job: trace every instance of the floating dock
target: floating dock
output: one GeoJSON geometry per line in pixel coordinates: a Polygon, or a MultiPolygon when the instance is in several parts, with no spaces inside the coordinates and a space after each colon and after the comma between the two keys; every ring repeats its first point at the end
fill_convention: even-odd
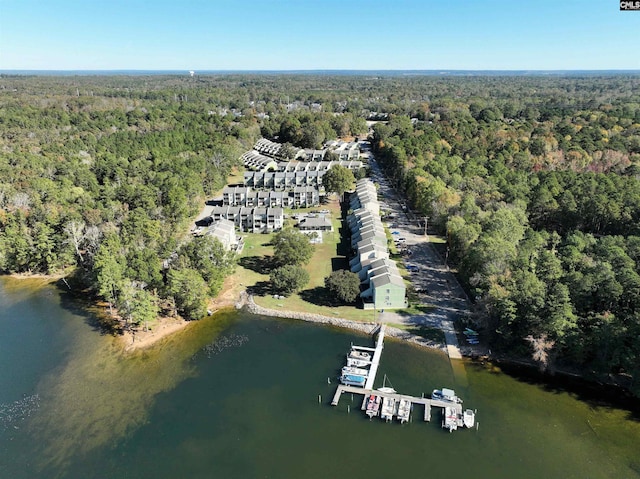
{"type": "Polygon", "coordinates": [[[358,387],[343,385],[338,386],[331,403],[332,406],[337,406],[343,393],[349,393],[353,394],[364,395],[361,408],[362,410],[366,410],[366,400],[371,394],[383,398],[391,398],[398,402],[402,399],[407,399],[414,405],[420,405],[424,406],[424,421],[430,422],[431,418],[431,407],[443,408],[450,407],[454,409],[457,415],[462,415],[463,411],[462,404],[427,398],[410,396],[404,394],[385,392],[372,389],[365,389],[358,387]]]}
{"type": "MultiPolygon", "coordinates": [[[[384,345],[385,324],[382,324],[379,329],[375,348],[352,346],[352,350],[369,352],[373,353],[369,370],[363,386],[357,386],[346,384],[338,385],[330,405],[337,406],[343,393],[363,395],[361,410],[366,411],[368,398],[373,395],[381,398],[384,404],[384,398],[392,399],[396,406],[390,415],[388,410],[385,418],[390,421],[395,416],[403,422],[407,421],[406,410],[400,418],[397,406],[402,399],[405,404],[408,400],[411,405],[409,409],[413,410],[414,405],[420,405],[424,407],[423,419],[427,422],[431,421],[432,407],[441,408],[444,415],[448,407],[448,414],[455,415],[455,426],[464,426],[462,403],[422,397],[416,397],[389,391],[374,390],[374,384],[384,345]]],[[[448,419],[446,426],[450,431],[455,429],[450,417],[443,419],[443,428],[448,419]]]]}

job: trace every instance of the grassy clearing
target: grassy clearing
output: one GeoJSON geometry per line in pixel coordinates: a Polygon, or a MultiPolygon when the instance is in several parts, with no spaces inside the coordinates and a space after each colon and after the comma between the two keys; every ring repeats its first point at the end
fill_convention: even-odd
{"type": "Polygon", "coordinates": [[[430,313],[435,309],[435,306],[428,304],[422,304],[418,302],[409,302],[409,307],[404,309],[396,311],[401,315],[412,316],[418,315],[422,315],[430,313]]]}
{"type": "MultiPolygon", "coordinates": [[[[333,199],[321,208],[330,210],[334,231],[323,233],[323,243],[314,246],[314,253],[309,263],[305,267],[310,277],[309,283],[303,291],[283,299],[273,298],[269,285],[269,277],[270,259],[273,254],[273,248],[270,244],[273,234],[244,234],[245,246],[239,260],[238,268],[230,281],[234,286],[234,294],[246,288],[253,290],[256,303],[264,307],[334,316],[357,321],[373,321],[373,311],[360,309],[352,305],[334,305],[333,299],[324,286],[324,280],[332,271],[346,268],[347,264],[345,255],[348,250],[347,245],[341,244],[340,228],[342,227],[340,205],[337,199],[333,199]]],[[[433,307],[429,305],[421,305],[409,282],[408,286],[410,307],[397,312],[403,315],[418,315],[430,311],[433,307]]],[[[401,256],[393,253],[395,246],[390,240],[390,248],[405,281],[409,281],[410,275],[404,266],[401,256]]],[[[292,213],[306,212],[310,209],[292,210],[292,213]]],[[[416,332],[425,337],[432,337],[416,332]]]]}
{"type": "MultiPolygon", "coordinates": [[[[341,239],[340,230],[341,226],[339,201],[332,199],[321,208],[331,210],[334,232],[324,232],[323,243],[314,246],[315,250],[310,262],[304,268],[309,272],[310,280],[305,290],[284,299],[274,299],[269,289],[269,260],[273,253],[273,247],[269,244],[273,235],[259,234],[244,234],[245,246],[239,258],[239,264],[232,281],[240,289],[251,288],[255,291],[254,298],[257,304],[267,308],[291,310],[339,317],[352,320],[372,321],[374,312],[358,309],[354,306],[333,306],[332,299],[324,287],[324,279],[335,269],[347,267],[346,258],[342,253],[345,248],[340,246],[341,239]]],[[[295,210],[300,213],[306,210],[295,210]]]]}
{"type": "MultiPolygon", "coordinates": [[[[226,185],[231,185],[238,184],[242,185],[244,182],[244,168],[240,168],[234,167],[231,172],[228,178],[227,177],[226,185]]],[[[222,190],[221,188],[217,194],[218,195],[222,194],[222,190]]]]}
{"type": "Polygon", "coordinates": [[[445,244],[448,242],[447,241],[446,237],[437,235],[429,234],[429,242],[433,244],[445,244]]]}
{"type": "Polygon", "coordinates": [[[239,284],[245,287],[255,287],[258,285],[269,281],[268,266],[269,268],[269,261],[273,254],[273,247],[271,246],[272,234],[262,234],[248,233],[243,235],[245,244],[242,252],[239,258],[238,266],[234,275],[238,277],[239,284]]]}

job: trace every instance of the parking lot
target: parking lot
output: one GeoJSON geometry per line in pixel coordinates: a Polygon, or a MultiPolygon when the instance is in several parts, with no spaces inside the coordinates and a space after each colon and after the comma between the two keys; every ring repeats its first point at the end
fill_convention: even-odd
{"type": "Polygon", "coordinates": [[[429,242],[429,237],[425,233],[424,220],[411,213],[398,196],[373,159],[370,163],[373,181],[378,184],[378,196],[382,210],[388,212],[384,220],[389,228],[398,250],[404,252],[402,256],[405,265],[410,274],[410,280],[422,304],[432,305],[433,309],[425,314],[407,316],[391,312],[383,312],[381,320],[385,322],[422,325],[441,329],[445,334],[450,357],[460,357],[457,338],[453,322],[460,317],[470,313],[466,294],[440,256],[429,242]]]}

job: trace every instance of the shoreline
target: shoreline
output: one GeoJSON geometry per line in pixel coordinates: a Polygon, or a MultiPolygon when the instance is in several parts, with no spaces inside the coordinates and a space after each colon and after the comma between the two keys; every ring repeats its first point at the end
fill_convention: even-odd
{"type": "MultiPolygon", "coordinates": [[[[275,310],[263,307],[256,304],[252,296],[243,291],[239,300],[236,305],[236,309],[243,309],[252,314],[289,319],[295,319],[310,322],[329,325],[342,328],[354,330],[370,335],[378,328],[379,324],[368,322],[360,322],[316,314],[284,310],[275,310]]],[[[391,326],[387,324],[386,331],[386,335],[394,338],[414,344],[421,347],[440,350],[446,354],[447,350],[445,344],[430,340],[413,334],[391,326]]]]}
{"type": "MultiPolygon", "coordinates": [[[[210,301],[210,306],[215,307],[211,316],[221,311],[227,311],[231,309],[244,310],[251,314],[312,322],[356,331],[366,335],[371,335],[379,325],[377,323],[361,322],[316,314],[285,310],[274,310],[257,305],[247,291],[241,291],[238,298],[233,299],[235,286],[232,282],[224,287],[217,298],[210,301]]],[[[635,399],[629,387],[619,380],[609,377],[589,377],[576,371],[557,367],[550,370],[540,371],[538,363],[521,358],[512,358],[501,355],[491,355],[472,347],[462,347],[462,358],[474,361],[488,361],[498,366],[525,368],[543,377],[561,375],[586,384],[601,386],[605,385],[619,388],[635,399]]],[[[117,339],[124,353],[129,354],[147,349],[157,344],[161,341],[187,328],[193,321],[187,321],[181,318],[159,317],[153,327],[147,331],[125,331],[117,339]]],[[[422,347],[447,353],[446,345],[415,335],[403,330],[387,325],[386,334],[390,337],[422,347]]],[[[37,282],[41,285],[52,284],[67,277],[63,274],[52,275],[25,273],[14,273],[1,276],[12,280],[37,282]]]]}
{"type": "Polygon", "coordinates": [[[53,283],[57,281],[64,280],[69,276],[69,272],[63,272],[54,274],[34,273],[26,273],[8,273],[1,275],[11,279],[22,281],[40,281],[45,284],[53,283]]]}
{"type": "MultiPolygon", "coordinates": [[[[213,317],[219,311],[234,308],[238,310],[243,309],[252,314],[289,319],[294,319],[333,326],[357,331],[367,335],[371,335],[378,325],[370,322],[361,322],[316,314],[284,310],[275,310],[259,306],[254,302],[253,297],[244,290],[240,292],[239,297],[233,298],[237,285],[232,279],[233,275],[226,279],[223,287],[218,296],[208,303],[213,317]]],[[[162,340],[174,334],[187,328],[192,322],[181,318],[159,317],[156,323],[146,331],[142,330],[124,331],[118,338],[124,353],[132,353],[152,347],[162,340]]],[[[387,336],[411,343],[421,347],[440,350],[446,354],[446,345],[421,337],[391,326],[387,326],[387,336]]],[[[3,276],[16,280],[23,281],[30,280],[48,284],[65,279],[68,274],[61,273],[52,275],[48,275],[36,273],[11,273],[3,276]]]]}
{"type": "MultiPolygon", "coordinates": [[[[234,308],[238,310],[244,310],[252,314],[287,319],[293,319],[320,324],[328,325],[360,332],[366,335],[371,335],[378,327],[378,323],[366,322],[361,322],[316,314],[285,310],[274,310],[257,305],[252,296],[243,291],[234,302],[229,295],[233,288],[222,291],[218,297],[210,303],[217,308],[210,314],[214,317],[217,312],[234,308]]],[[[125,352],[130,353],[151,347],[160,341],[188,327],[192,322],[179,318],[166,318],[160,318],[155,325],[147,331],[126,331],[122,334],[121,338],[125,352]]],[[[387,325],[386,334],[390,337],[426,348],[439,350],[447,354],[446,345],[415,335],[403,330],[387,325]]]]}
{"type": "Polygon", "coordinates": [[[124,331],[119,339],[123,347],[124,352],[129,353],[149,348],[157,343],[161,340],[170,336],[177,332],[186,328],[190,322],[180,318],[173,318],[163,317],[158,319],[156,323],[146,331],[142,330],[138,331],[124,331]]]}
{"type": "MultiPolygon", "coordinates": [[[[155,345],[162,340],[176,333],[185,329],[192,323],[206,319],[207,317],[193,321],[188,321],[180,317],[175,318],[165,317],[159,317],[156,323],[149,330],[125,331],[120,337],[124,352],[131,353],[149,348],[155,345]]],[[[238,303],[232,299],[233,285],[229,285],[232,287],[224,287],[217,297],[208,302],[212,312],[208,317],[213,317],[216,313],[236,307],[237,308],[238,303]]]]}

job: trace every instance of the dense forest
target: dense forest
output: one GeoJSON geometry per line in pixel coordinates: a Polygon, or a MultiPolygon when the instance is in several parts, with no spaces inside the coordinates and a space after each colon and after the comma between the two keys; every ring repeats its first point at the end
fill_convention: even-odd
{"type": "MultiPolygon", "coordinates": [[[[422,104],[424,111],[412,122],[409,116],[399,115],[374,126],[374,150],[387,173],[421,216],[429,216],[432,227],[447,236],[447,256],[474,300],[478,320],[490,334],[493,347],[514,355],[531,355],[544,367],[569,366],[601,374],[616,374],[638,393],[640,386],[634,379],[640,375],[640,111],[639,78],[601,78],[488,80],[487,89],[481,96],[459,80],[459,95],[422,104]]],[[[473,85],[481,80],[468,80],[473,85]]]]}
{"type": "Polygon", "coordinates": [[[243,152],[260,136],[315,149],[328,139],[366,135],[366,120],[383,120],[373,126],[372,145],[382,167],[416,212],[429,218],[430,229],[447,236],[447,256],[473,299],[477,318],[490,335],[491,346],[514,355],[533,356],[545,367],[564,366],[627,379],[627,385],[638,393],[640,369],[640,76],[390,76],[263,75],[145,76],[0,76],[0,267],[1,271],[54,273],[73,268],[84,284],[136,322],[149,321],[160,306],[173,308],[189,318],[201,316],[204,297],[218,292],[222,277],[233,269],[233,259],[212,240],[187,240],[188,225],[206,197],[221,187],[243,152]]]}
{"type": "MultiPolygon", "coordinates": [[[[219,293],[224,277],[233,271],[235,258],[210,237],[191,239],[187,233],[191,223],[208,197],[223,187],[233,167],[240,167],[239,158],[262,135],[304,147],[321,148],[324,141],[368,130],[364,118],[345,111],[338,115],[331,114],[328,102],[320,111],[307,107],[320,99],[301,94],[290,96],[282,78],[217,76],[191,78],[172,76],[135,77],[121,76],[59,77],[2,75],[0,79],[0,272],[59,274],[72,271],[74,280],[108,302],[112,313],[115,306],[128,325],[150,323],[161,311],[196,320],[206,314],[207,299],[219,293]]],[[[303,75],[300,86],[304,91],[307,80],[303,75]]]]}
{"type": "Polygon", "coordinates": [[[124,318],[134,323],[147,323],[156,317],[160,307],[177,311],[189,319],[206,315],[206,298],[219,292],[223,277],[233,269],[233,257],[209,237],[187,242],[190,220],[199,212],[206,197],[223,186],[242,152],[259,136],[259,128],[252,119],[212,114],[206,100],[188,102],[186,93],[174,94],[170,80],[149,92],[144,78],[4,78],[0,78],[0,269],[7,272],[56,273],[73,268],[76,279],[115,306],[124,318]]]}

